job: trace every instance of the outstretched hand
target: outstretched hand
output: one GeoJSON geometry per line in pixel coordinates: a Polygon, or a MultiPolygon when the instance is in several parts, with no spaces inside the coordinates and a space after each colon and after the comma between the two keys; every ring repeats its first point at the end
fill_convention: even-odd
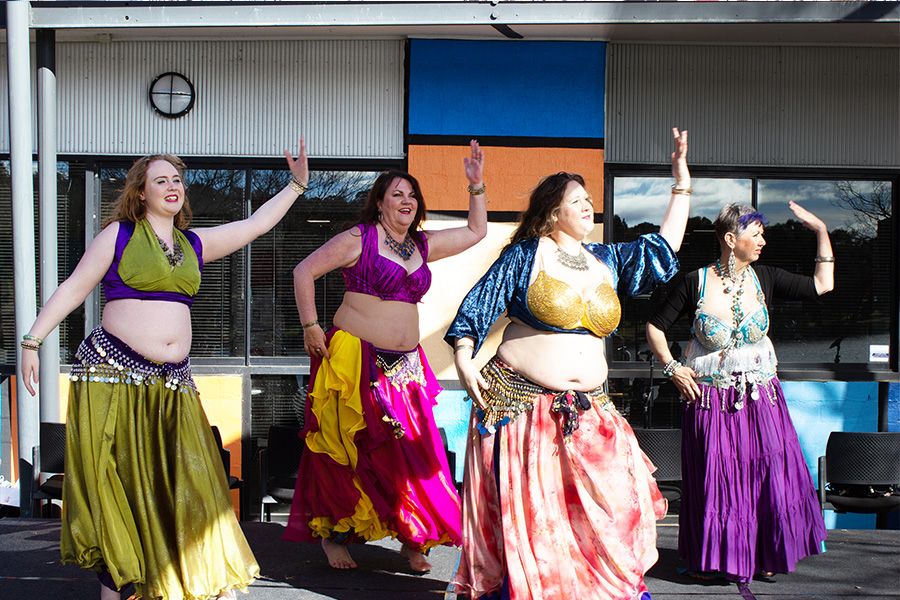
{"type": "Polygon", "coordinates": [[[309,175],[308,162],[304,138],[301,135],[300,144],[300,153],[297,159],[294,160],[291,152],[285,149],[284,153],[290,170],[294,178],[305,185],[308,185],[309,179],[309,175]]]}
{"type": "Polygon", "coordinates": [[[484,152],[481,150],[477,140],[472,139],[470,142],[471,153],[471,157],[465,157],[464,161],[466,177],[473,186],[481,185],[483,178],[484,152]]]}
{"type": "Polygon", "coordinates": [[[804,226],[815,232],[826,231],[827,233],[827,225],[812,213],[793,201],[788,204],[794,214],[801,222],[804,226]]]}
{"type": "Polygon", "coordinates": [[[686,187],[683,184],[689,185],[690,177],[686,159],[688,148],[688,130],[680,131],[676,126],[672,128],[675,145],[675,151],[671,154],[672,170],[672,174],[676,182],[676,187],[686,187]]]}

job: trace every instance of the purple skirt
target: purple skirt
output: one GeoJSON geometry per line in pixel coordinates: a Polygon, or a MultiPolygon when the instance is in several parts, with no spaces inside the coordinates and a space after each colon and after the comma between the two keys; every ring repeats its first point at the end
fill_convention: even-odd
{"type": "Polygon", "coordinates": [[[734,388],[720,390],[700,384],[701,391],[709,394],[709,408],[702,408],[697,403],[685,404],[683,420],[683,495],[679,519],[679,552],[690,571],[721,571],[733,580],[747,582],[760,572],[790,572],[801,558],[822,552],[826,531],[816,492],[785,402],[780,382],[774,377],[771,385],[759,386],[759,400],[747,400],[741,411],[734,408],[737,392],[734,388]],[[727,409],[721,409],[723,398],[727,409]]]}

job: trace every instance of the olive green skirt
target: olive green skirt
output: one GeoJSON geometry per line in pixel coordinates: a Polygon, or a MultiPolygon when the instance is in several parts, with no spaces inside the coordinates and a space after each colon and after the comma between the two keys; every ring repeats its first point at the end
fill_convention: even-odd
{"type": "Polygon", "coordinates": [[[79,349],[79,363],[74,365],[69,397],[61,542],[62,561],[97,571],[108,570],[117,588],[133,582],[139,597],[189,600],[213,598],[231,588],[245,589],[259,574],[258,566],[237,521],[217,445],[190,376],[187,358],[180,366],[149,362],[103,330],[95,330],[79,349]]]}

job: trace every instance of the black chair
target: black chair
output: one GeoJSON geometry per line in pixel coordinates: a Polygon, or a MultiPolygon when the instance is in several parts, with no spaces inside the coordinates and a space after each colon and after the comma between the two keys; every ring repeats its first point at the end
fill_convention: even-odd
{"type": "Polygon", "coordinates": [[[34,481],[31,488],[31,506],[38,502],[38,515],[43,517],[45,506],[43,502],[47,501],[48,514],[52,514],[53,500],[62,500],[65,466],[66,425],[62,423],[41,422],[39,436],[40,445],[33,448],[33,473],[34,481]],[[41,484],[40,478],[42,473],[53,474],[41,484]]]}
{"type": "Polygon", "coordinates": [[[305,446],[305,440],[299,437],[300,427],[292,427],[271,425],[268,430],[266,446],[260,449],[259,457],[260,465],[260,521],[271,521],[271,506],[278,503],[290,503],[294,495],[302,453],[305,446]]]}
{"type": "Polygon", "coordinates": [[[823,511],[827,508],[827,503],[837,513],[853,512],[879,515],[876,527],[883,528],[887,513],[900,510],[900,432],[832,432],[829,436],[826,448],[826,454],[818,458],[818,488],[820,504],[823,511]]]}
{"type": "Polygon", "coordinates": [[[243,520],[246,513],[245,508],[245,490],[244,481],[235,476],[231,475],[231,469],[230,450],[224,448],[223,442],[220,431],[217,426],[211,426],[219,451],[222,461],[226,477],[229,485],[229,489],[237,489],[239,493],[239,505],[238,509],[239,515],[239,520],[243,520]]]}
{"type": "Polygon", "coordinates": [[[641,448],[658,470],[653,473],[658,485],[664,497],[671,501],[681,499],[681,489],[680,484],[682,479],[681,460],[681,453],[682,435],[680,429],[650,429],[634,428],[634,433],[641,448]]]}

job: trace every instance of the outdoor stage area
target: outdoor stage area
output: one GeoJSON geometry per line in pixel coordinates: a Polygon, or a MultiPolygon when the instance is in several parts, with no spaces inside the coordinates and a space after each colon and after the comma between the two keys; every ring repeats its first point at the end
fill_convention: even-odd
{"type": "MultiPolygon", "coordinates": [[[[282,542],[283,523],[243,522],[243,528],[261,566],[261,578],[250,587],[250,595],[237,597],[259,600],[317,599],[364,600],[452,599],[457,597],[447,592],[448,581],[456,567],[458,550],[444,547],[435,549],[429,557],[435,569],[425,574],[413,573],[399,554],[399,543],[392,541],[352,547],[351,551],[360,568],[350,571],[330,569],[319,546],[282,542]]],[[[893,530],[832,530],[826,543],[827,553],[802,560],[794,573],[754,580],[748,588],[758,600],[783,600],[799,598],[837,599],[855,597],[879,600],[900,598],[900,532],[893,530]]],[[[47,598],[73,600],[95,600],[100,596],[97,580],[93,573],[59,563],[59,519],[32,520],[0,517],[0,600],[29,600],[47,598]]],[[[737,599],[742,597],[737,587],[722,580],[700,581],[679,573],[680,562],[677,557],[677,517],[671,516],[660,523],[658,543],[660,558],[645,580],[654,600],[737,599]]]]}

